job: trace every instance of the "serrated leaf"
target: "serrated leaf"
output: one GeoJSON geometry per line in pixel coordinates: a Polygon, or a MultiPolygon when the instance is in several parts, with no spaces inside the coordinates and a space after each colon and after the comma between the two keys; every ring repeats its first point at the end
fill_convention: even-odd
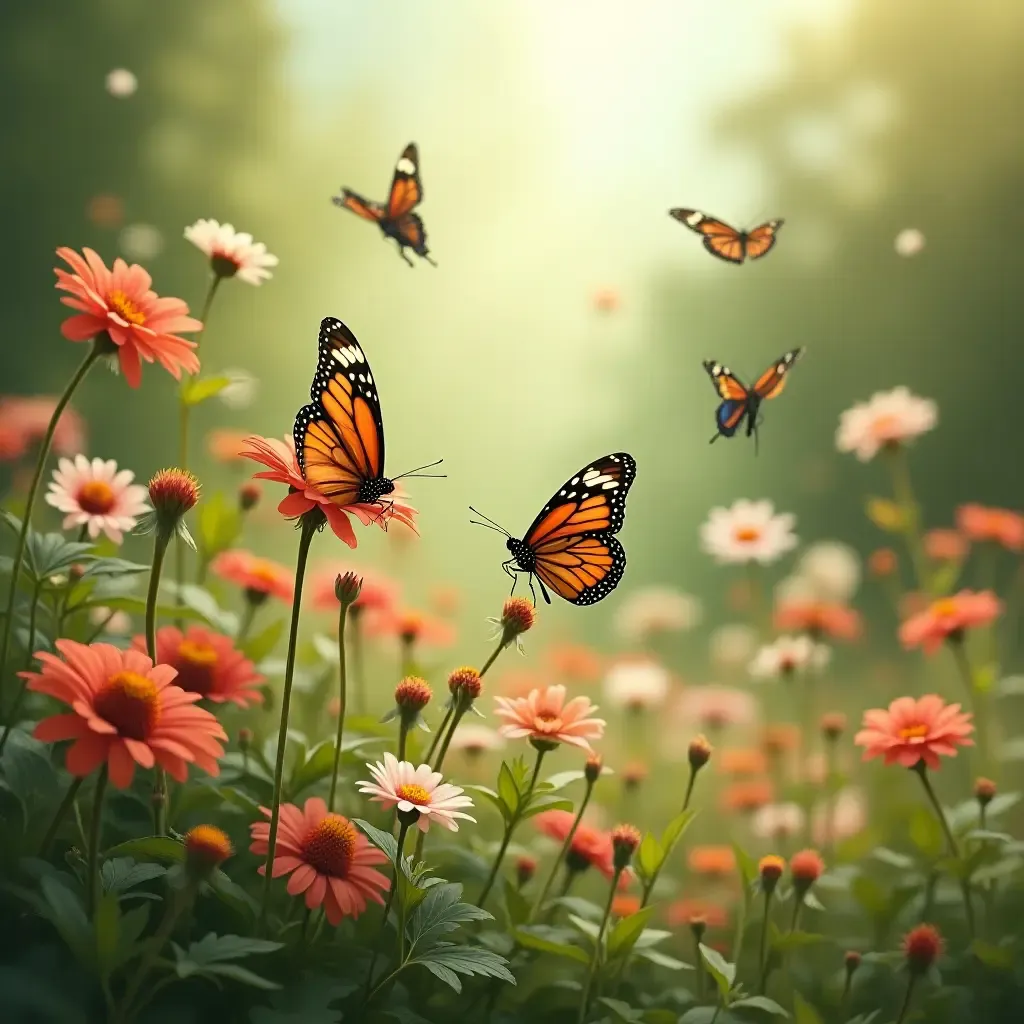
{"type": "Polygon", "coordinates": [[[408,927],[412,947],[423,946],[430,947],[444,934],[455,930],[463,923],[493,919],[491,914],[473,905],[461,902],[463,887],[457,883],[442,883],[431,886],[426,892],[421,904],[412,915],[408,927]]]}
{"type": "Polygon", "coordinates": [[[618,920],[608,935],[606,942],[607,955],[609,959],[626,955],[630,952],[642,933],[654,909],[652,906],[647,906],[632,914],[618,920]]]}
{"type": "Polygon", "coordinates": [[[303,975],[273,996],[270,1007],[255,1007],[250,1010],[249,1018],[250,1024],[339,1024],[339,1011],[331,1005],[356,991],[360,983],[354,979],[339,980],[321,975],[303,975]]]}
{"type": "Polygon", "coordinates": [[[588,955],[581,947],[565,943],[560,943],[540,935],[525,927],[520,927],[513,930],[513,937],[523,947],[574,960],[583,964],[588,964],[590,959],[588,955]]]}
{"type": "Polygon", "coordinates": [[[389,833],[383,832],[362,819],[353,819],[355,824],[362,830],[373,845],[384,852],[392,864],[396,861],[398,853],[398,847],[396,839],[389,833]]]}
{"type": "Polygon", "coordinates": [[[187,406],[195,406],[217,395],[232,383],[232,378],[222,375],[220,376],[203,378],[193,377],[186,381],[181,388],[181,402],[187,406]]]}
{"type": "Polygon", "coordinates": [[[104,859],[117,858],[131,858],[137,861],[148,863],[153,862],[170,864],[183,862],[185,857],[185,847],[178,840],[163,836],[152,836],[125,841],[103,852],[104,859]]]}
{"type": "Polygon", "coordinates": [[[768,1013],[774,1016],[789,1017],[789,1012],[772,999],[759,995],[738,1000],[730,1004],[731,1009],[735,1010],[744,1008],[758,1010],[768,1013]]]}
{"type": "Polygon", "coordinates": [[[65,574],[76,563],[86,562],[93,548],[93,544],[67,541],[60,533],[41,534],[31,530],[28,537],[22,569],[34,584],[43,585],[53,576],[65,574]]]}
{"type": "Polygon", "coordinates": [[[238,935],[227,935],[219,936],[213,933],[209,933],[200,940],[190,944],[186,951],[175,946],[176,955],[180,953],[179,961],[184,960],[194,965],[202,967],[244,958],[249,956],[273,952],[284,947],[282,943],[238,935]]]}
{"type": "Polygon", "coordinates": [[[145,564],[137,563],[117,557],[92,558],[87,564],[82,579],[88,579],[102,577],[115,577],[140,574],[149,571],[150,566],[145,564]]]}
{"type": "Polygon", "coordinates": [[[728,996],[736,977],[736,965],[726,961],[724,957],[715,950],[703,944],[699,944],[699,951],[705,966],[715,981],[721,996],[723,999],[728,996]]]}
{"type": "Polygon", "coordinates": [[[125,893],[136,886],[166,873],[166,869],[159,863],[137,863],[132,857],[106,859],[102,864],[100,873],[101,887],[103,891],[115,894],[125,893]]]}
{"type": "Polygon", "coordinates": [[[457,992],[461,992],[462,986],[458,975],[476,975],[496,978],[515,985],[515,978],[508,969],[508,961],[488,949],[443,943],[408,961],[409,966],[419,964],[425,967],[457,992]]]}

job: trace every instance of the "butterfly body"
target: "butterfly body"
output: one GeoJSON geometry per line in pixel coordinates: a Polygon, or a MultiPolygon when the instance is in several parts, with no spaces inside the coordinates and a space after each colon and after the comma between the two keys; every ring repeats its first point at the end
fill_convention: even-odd
{"type": "Polygon", "coordinates": [[[720,220],[693,209],[676,208],[669,211],[671,216],[702,237],[704,246],[711,254],[724,261],[740,265],[747,259],[755,260],[765,256],[775,245],[777,233],[785,222],[781,219],[768,221],[748,231],[740,231],[720,220]]]}

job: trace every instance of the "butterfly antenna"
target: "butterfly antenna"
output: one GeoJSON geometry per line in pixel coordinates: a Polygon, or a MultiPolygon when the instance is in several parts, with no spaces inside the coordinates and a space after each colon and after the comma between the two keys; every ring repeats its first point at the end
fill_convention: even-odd
{"type": "Polygon", "coordinates": [[[482,521],[470,520],[470,524],[484,526],[501,533],[507,537],[511,537],[511,534],[505,529],[485,515],[481,513],[473,507],[469,506],[471,512],[480,517],[482,521]]]}
{"type": "Polygon", "coordinates": [[[443,459],[439,459],[433,463],[424,465],[413,470],[410,470],[391,479],[396,480],[411,477],[434,478],[446,478],[446,474],[425,474],[420,471],[442,464],[443,459]]]}

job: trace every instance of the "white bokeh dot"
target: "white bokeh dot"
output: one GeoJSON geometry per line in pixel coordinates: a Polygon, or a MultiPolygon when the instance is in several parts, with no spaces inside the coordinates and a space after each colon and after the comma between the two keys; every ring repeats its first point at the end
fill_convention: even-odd
{"type": "Polygon", "coordinates": [[[917,255],[924,249],[926,242],[924,234],[916,228],[908,228],[901,231],[896,237],[894,244],[896,253],[903,257],[911,257],[917,255]]]}
{"type": "Polygon", "coordinates": [[[128,69],[117,68],[107,74],[105,82],[108,93],[112,96],[118,98],[125,98],[134,94],[138,86],[138,81],[136,75],[128,69]]]}

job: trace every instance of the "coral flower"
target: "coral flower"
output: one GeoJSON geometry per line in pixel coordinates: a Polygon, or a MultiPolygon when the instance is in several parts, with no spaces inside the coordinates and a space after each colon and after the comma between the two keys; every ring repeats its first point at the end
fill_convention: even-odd
{"type": "Polygon", "coordinates": [[[945,943],[938,929],[933,925],[925,923],[916,926],[904,935],[902,941],[902,948],[910,973],[917,975],[927,972],[944,951],[945,943]]]}
{"type": "Polygon", "coordinates": [[[842,413],[836,435],[836,447],[841,452],[854,452],[860,461],[870,461],[881,448],[894,448],[903,445],[935,427],[938,416],[936,402],[915,396],[905,387],[900,386],[889,392],[877,392],[868,402],[858,404],[842,413]]]}
{"type": "Polygon", "coordinates": [[[62,529],[84,526],[90,538],[96,539],[102,531],[115,544],[122,543],[124,531],[131,531],[136,525],[139,517],[150,510],[146,500],[146,488],[133,483],[134,475],[129,469],[118,472],[115,460],[88,459],[79,453],[73,461],[65,458],[60,459],[46,495],[46,502],[65,514],[62,529]]]}
{"type": "MultiPolygon", "coordinates": [[[[50,396],[2,396],[0,400],[0,461],[15,461],[24,456],[33,445],[41,441],[45,435],[57,404],[57,398],[50,396]]],[[[52,449],[57,455],[74,455],[85,447],[85,426],[79,414],[69,406],[62,411],[53,436],[52,449]]]]}
{"type": "MultiPolygon", "coordinates": [[[[614,877],[614,855],[610,833],[581,821],[576,830],[566,856],[567,867],[576,873],[592,866],[608,879],[614,877]]],[[[564,843],[571,830],[576,815],[568,811],[552,810],[542,812],[534,816],[533,823],[540,832],[558,843],[564,843]]]]}
{"type": "Polygon", "coordinates": [[[709,876],[723,876],[731,874],[736,871],[736,858],[733,849],[729,846],[695,846],[690,849],[688,857],[688,866],[694,874],[709,876]]]}
{"type": "Polygon", "coordinates": [[[287,603],[292,603],[294,588],[293,571],[278,563],[256,556],[242,549],[231,549],[216,556],[210,567],[213,573],[228,582],[243,588],[250,594],[263,596],[272,595],[287,603]]]}
{"type": "Polygon", "coordinates": [[[641,900],[639,896],[627,894],[623,894],[614,896],[611,907],[611,915],[617,918],[629,917],[638,912],[641,908],[641,900]]]}
{"type": "Polygon", "coordinates": [[[872,709],[864,712],[863,727],[853,741],[864,748],[863,760],[884,756],[886,765],[895,763],[912,769],[922,760],[929,769],[936,770],[940,764],[940,756],[956,756],[958,746],[974,746],[970,735],[974,730],[970,713],[962,713],[960,704],[947,705],[938,695],[930,694],[917,699],[903,696],[892,702],[887,709],[872,709]]]}
{"type": "Polygon", "coordinates": [[[738,780],[727,786],[721,795],[721,804],[723,809],[728,812],[751,813],[760,809],[771,803],[775,797],[774,788],[769,780],[765,779],[738,780]]]}
{"type": "Polygon", "coordinates": [[[727,748],[720,751],[716,757],[716,768],[725,775],[739,776],[760,775],[767,771],[767,760],[765,754],[759,748],[727,748]]]}
{"type": "Polygon", "coordinates": [[[277,266],[278,258],[268,252],[265,243],[255,242],[251,233],[237,232],[230,223],[223,224],[211,219],[201,219],[184,230],[184,237],[204,253],[209,259],[214,273],[219,277],[233,277],[257,287],[272,276],[271,268],[277,266]]]}
{"type": "Polygon", "coordinates": [[[239,462],[244,458],[243,453],[250,435],[244,432],[226,429],[216,429],[209,432],[206,436],[206,445],[208,453],[217,461],[223,463],[239,462]]]}
{"type": "Polygon", "coordinates": [[[278,510],[284,517],[297,518],[316,508],[323,513],[336,536],[351,548],[357,547],[357,540],[348,515],[353,515],[365,525],[376,524],[385,530],[393,518],[416,533],[416,510],[407,504],[397,489],[379,504],[359,503],[343,507],[336,504],[305,480],[298,465],[293,438],[286,436],[283,442],[276,439],[250,435],[246,440],[242,455],[267,467],[265,471],[254,474],[254,479],[266,479],[285,484],[291,491],[278,505],[278,510]]]}
{"type": "Polygon", "coordinates": [[[776,514],[772,502],[740,499],[729,508],[712,508],[707,521],[701,526],[701,537],[704,550],[715,557],[719,563],[743,563],[756,562],[767,565],[776,561],[784,554],[796,546],[797,539],[793,532],[795,517],[791,514],[776,514]]]}
{"type": "Polygon", "coordinates": [[[416,646],[441,647],[449,646],[456,641],[456,629],[446,620],[428,613],[412,609],[391,606],[366,617],[366,635],[372,637],[392,637],[416,646]]]}
{"type": "Polygon", "coordinates": [[[781,631],[803,632],[816,639],[829,638],[851,641],[857,639],[861,633],[862,626],[859,614],[848,606],[839,602],[793,599],[779,601],[774,617],[775,628],[781,631]]]}
{"type": "MultiPolygon", "coordinates": [[[[272,877],[290,875],[286,888],[291,895],[305,893],[305,905],[311,910],[323,906],[328,922],[335,927],[346,917],[356,918],[366,910],[369,901],[383,904],[381,893],[390,890],[390,880],[374,868],[387,861],[385,854],[371,844],[352,822],[338,814],[330,813],[323,799],[311,796],[302,809],[293,804],[281,803],[272,877]]],[[[264,858],[269,851],[269,821],[251,823],[251,852],[264,858]]],[[[259,810],[269,819],[272,811],[262,806],[259,810]]],[[[265,865],[260,865],[259,874],[265,874],[265,865]]]]}
{"type": "Polygon", "coordinates": [[[460,809],[474,806],[471,798],[465,795],[463,789],[442,781],[442,773],[433,771],[427,763],[417,767],[406,761],[398,761],[391,753],[385,753],[383,762],[367,764],[374,782],[362,781],[357,783],[360,792],[371,797],[372,802],[380,803],[387,807],[396,806],[399,812],[419,811],[417,825],[421,832],[428,832],[431,819],[452,831],[459,831],[458,818],[473,822],[477,820],[460,809]]]}
{"type": "Polygon", "coordinates": [[[1014,552],[1024,551],[1024,515],[1007,509],[985,507],[977,504],[968,504],[957,509],[957,522],[959,530],[971,541],[996,543],[1014,552]]]}
{"type": "Polygon", "coordinates": [[[926,653],[935,653],[945,640],[957,641],[962,639],[966,630],[990,625],[998,616],[1002,609],[1001,603],[991,591],[974,592],[965,590],[957,594],[934,602],[925,610],[909,618],[900,628],[900,640],[906,648],[922,647],[926,653]]]}
{"type": "Polygon", "coordinates": [[[529,738],[535,741],[570,744],[591,752],[590,740],[600,739],[604,735],[605,721],[591,716],[598,708],[584,695],[566,702],[566,689],[562,684],[534,690],[525,698],[496,697],[496,716],[504,720],[498,731],[509,738],[529,738]]]}
{"type": "Polygon", "coordinates": [[[147,769],[159,765],[179,782],[185,782],[190,761],[211,775],[219,774],[217,759],[223,756],[226,734],[214,715],[194,704],[201,698],[172,684],[176,671],[168,665],[155,665],[146,655],[134,650],[123,651],[106,643],[88,645],[65,639],[55,641],[60,657],[41,651],[34,654],[43,671],[19,673],[28,683],[28,689],[54,698],[72,707],[73,713],[51,716],[38,724],[33,735],[42,742],[75,741],[67,751],[66,768],[74,776],[85,776],[106,763],[111,783],[123,789],[132,783],[136,763],[147,769]]]}
{"type": "Polygon", "coordinates": [[[130,387],[137,388],[141,382],[141,360],[152,363],[155,359],[178,380],[183,372],[194,374],[200,369],[195,343],[179,337],[177,332],[201,331],[203,324],[188,316],[188,305],[178,298],[160,298],[151,289],[152,278],[140,265],[128,265],[118,257],[110,270],[93,250],[84,247],[82,256],[69,248],[61,247],[55,252],[72,268],[73,274],[57,268],[57,288],[69,292],[61,302],[81,312],[63,321],[61,328],[64,337],[72,341],[89,341],[104,332],[117,349],[121,371],[130,387]]]}
{"type": "Polygon", "coordinates": [[[545,654],[545,661],[552,674],[558,678],[573,683],[585,683],[592,682],[599,678],[603,670],[604,662],[600,655],[587,646],[579,644],[559,644],[548,648],[545,654]]]}
{"type": "MultiPolygon", "coordinates": [[[[256,672],[254,664],[235,648],[230,638],[197,625],[191,625],[185,634],[173,626],[162,627],[156,634],[156,650],[158,663],[169,665],[178,672],[174,683],[189,692],[216,703],[232,702],[243,708],[252,703],[263,703],[263,695],[256,687],[265,681],[263,676],[256,672]]],[[[144,636],[136,636],[133,643],[136,650],[145,651],[146,643],[144,636]]]]}
{"type": "Polygon", "coordinates": [[[339,605],[336,589],[336,581],[339,575],[350,571],[355,573],[363,580],[358,597],[349,606],[350,612],[388,612],[397,605],[401,589],[398,583],[375,571],[361,568],[356,569],[346,564],[336,563],[313,572],[310,582],[311,605],[319,611],[337,612],[339,605]]]}
{"type": "Polygon", "coordinates": [[[694,922],[701,922],[710,928],[724,928],[728,923],[728,915],[725,909],[719,904],[703,898],[696,897],[678,900],[670,904],[667,910],[667,919],[670,926],[675,927],[682,925],[689,925],[694,922]]]}
{"type": "Polygon", "coordinates": [[[962,562],[967,555],[969,543],[964,534],[957,530],[949,529],[934,529],[927,532],[923,539],[926,556],[934,561],[953,562],[962,562]]]}

